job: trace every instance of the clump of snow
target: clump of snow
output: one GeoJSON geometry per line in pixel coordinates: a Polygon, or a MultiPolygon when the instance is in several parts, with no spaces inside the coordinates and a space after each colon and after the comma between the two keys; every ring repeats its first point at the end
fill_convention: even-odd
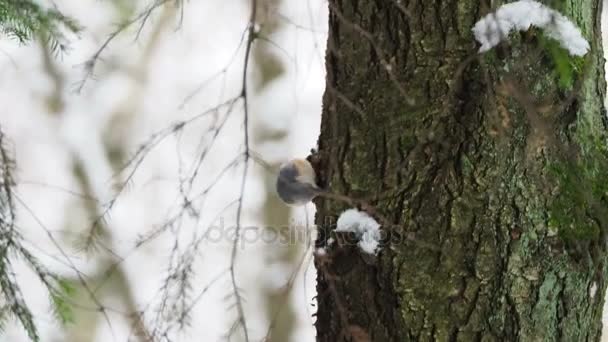
{"type": "Polygon", "coordinates": [[[370,254],[376,254],[379,250],[379,245],[381,237],[380,228],[380,224],[366,213],[355,209],[348,209],[342,213],[338,219],[337,224],[336,232],[353,232],[359,240],[358,245],[363,252],[370,254]]]}
{"type": "Polygon", "coordinates": [[[348,209],[341,213],[338,219],[337,223],[336,232],[352,232],[359,236],[369,229],[368,226],[380,225],[376,221],[367,214],[356,209],[348,209]]]}
{"type": "Polygon", "coordinates": [[[582,56],[586,54],[589,49],[589,44],[580,31],[569,19],[560,13],[536,1],[530,0],[522,0],[506,4],[498,8],[496,12],[488,14],[474,25],[473,30],[476,39],[481,45],[479,52],[485,52],[495,46],[501,41],[507,38],[510,32],[514,30],[522,31],[526,31],[532,26],[543,29],[546,35],[560,43],[571,55],[582,56]]]}
{"type": "Polygon", "coordinates": [[[369,254],[376,254],[379,250],[379,246],[381,235],[379,230],[369,230],[364,233],[359,242],[358,245],[361,250],[369,254]]]}

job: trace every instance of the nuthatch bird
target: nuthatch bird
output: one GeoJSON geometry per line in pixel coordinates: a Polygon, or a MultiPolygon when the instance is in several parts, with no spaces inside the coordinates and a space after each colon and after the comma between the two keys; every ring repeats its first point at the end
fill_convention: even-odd
{"type": "Polygon", "coordinates": [[[323,192],[316,184],[316,174],[310,162],[304,159],[293,159],[281,165],[278,175],[276,186],[277,192],[282,201],[290,205],[303,205],[309,202],[315,197],[323,192]]]}

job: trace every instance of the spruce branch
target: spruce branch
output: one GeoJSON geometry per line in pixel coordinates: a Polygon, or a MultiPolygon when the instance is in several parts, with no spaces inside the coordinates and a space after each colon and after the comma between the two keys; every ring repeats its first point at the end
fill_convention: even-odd
{"type": "Polygon", "coordinates": [[[0,0],[0,35],[7,36],[24,43],[38,37],[45,40],[53,52],[57,52],[64,51],[67,46],[67,40],[65,36],[66,32],[77,33],[82,29],[75,20],[63,14],[58,10],[54,8],[45,8],[36,3],[31,0],[0,0]]]}

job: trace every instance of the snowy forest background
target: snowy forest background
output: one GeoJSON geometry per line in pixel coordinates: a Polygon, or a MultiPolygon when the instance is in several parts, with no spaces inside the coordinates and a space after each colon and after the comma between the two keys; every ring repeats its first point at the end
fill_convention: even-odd
{"type": "MultiPolygon", "coordinates": [[[[261,32],[251,51],[247,78],[250,155],[244,191],[240,180],[244,170],[243,148],[243,74],[251,9],[249,1],[55,0],[54,5],[85,28],[78,34],[66,34],[64,47],[33,42],[24,45],[7,38],[0,40],[0,124],[16,161],[16,224],[28,249],[35,252],[41,263],[70,283],[70,313],[55,313],[46,291],[25,261],[17,259],[16,274],[43,341],[144,341],[150,336],[178,341],[214,341],[241,333],[233,327],[239,310],[230,274],[233,230],[241,205],[243,234],[234,268],[251,341],[263,340],[272,329],[274,341],[313,341],[315,273],[307,246],[311,239],[312,205],[293,210],[279,202],[273,190],[275,168],[289,158],[306,156],[317,142],[325,80],[324,62],[328,12],[325,0],[258,0],[255,30],[261,32]],[[119,23],[134,23],[124,29],[119,23]]],[[[4,341],[30,341],[25,331],[16,320],[10,320],[0,336],[4,341]]]]}

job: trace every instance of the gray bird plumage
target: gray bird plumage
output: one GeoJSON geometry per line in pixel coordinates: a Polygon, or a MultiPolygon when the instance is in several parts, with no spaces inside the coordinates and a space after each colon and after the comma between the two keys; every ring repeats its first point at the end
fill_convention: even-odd
{"type": "Polygon", "coordinates": [[[301,159],[294,159],[281,166],[277,179],[276,187],[278,196],[286,203],[292,205],[302,205],[311,201],[315,196],[319,194],[319,189],[315,183],[315,175],[314,170],[308,161],[301,159]]]}

